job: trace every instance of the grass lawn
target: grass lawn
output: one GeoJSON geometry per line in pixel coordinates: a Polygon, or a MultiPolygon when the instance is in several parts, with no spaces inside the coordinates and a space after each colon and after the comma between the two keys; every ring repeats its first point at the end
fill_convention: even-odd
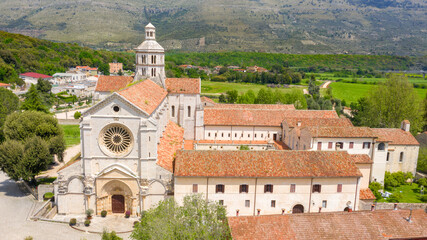
{"type": "MultiPolygon", "coordinates": [[[[387,191],[393,193],[401,192],[403,196],[401,202],[410,203],[421,203],[423,202],[419,199],[420,195],[420,189],[416,183],[411,184],[413,185],[403,185],[395,188],[394,191],[387,191]]],[[[381,199],[377,201],[380,202],[386,202],[386,199],[381,199]]]]}
{"type": "MultiPolygon", "coordinates": [[[[219,95],[220,93],[224,93],[230,90],[236,90],[240,93],[243,93],[249,91],[247,90],[252,90],[256,93],[262,88],[267,88],[267,86],[262,84],[240,83],[219,82],[205,81],[201,81],[202,86],[201,87],[201,91],[203,95],[210,95],[208,94],[219,95]]],[[[294,88],[279,88],[280,91],[284,92],[288,92],[292,90],[294,88]]],[[[300,87],[296,88],[302,91],[303,87],[299,88],[300,87]]],[[[272,89],[273,91],[276,89],[272,89]]]]}
{"type": "MultiPolygon", "coordinates": [[[[334,77],[334,74],[330,73],[316,73],[314,74],[320,76],[315,79],[330,80],[336,80],[340,79],[345,80],[350,80],[350,81],[354,79],[353,77],[334,77]]],[[[414,74],[411,75],[407,74],[407,75],[409,82],[414,83],[423,84],[427,84],[427,77],[426,79],[422,78],[422,75],[418,75],[414,74]]],[[[386,78],[354,78],[358,81],[363,82],[363,81],[370,82],[381,82],[386,81],[386,78]]]]}
{"type": "Polygon", "coordinates": [[[80,132],[79,125],[61,125],[62,128],[64,132],[64,135],[66,143],[66,147],[68,147],[79,144],[80,142],[80,132]]]}
{"type": "MultiPolygon", "coordinates": [[[[342,99],[340,100],[345,99],[347,103],[353,102],[357,102],[358,99],[367,95],[371,88],[375,87],[375,85],[366,84],[346,83],[338,82],[334,82],[330,84],[330,87],[332,87],[332,93],[335,98],[342,99]]],[[[425,99],[427,91],[427,89],[423,89],[417,88],[415,90],[421,99],[425,99]]]]}

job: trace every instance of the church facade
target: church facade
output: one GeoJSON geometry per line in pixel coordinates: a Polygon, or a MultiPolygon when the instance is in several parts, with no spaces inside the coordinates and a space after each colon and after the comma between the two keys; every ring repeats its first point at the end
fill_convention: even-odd
{"type": "Polygon", "coordinates": [[[201,79],[181,78],[166,78],[164,66],[164,49],[157,43],[155,27],[148,23],[145,34],[145,41],[135,49],[136,55],[135,77],[103,77],[98,80],[96,94],[101,101],[83,113],[80,124],[81,136],[81,159],[59,171],[55,186],[55,198],[59,214],[81,214],[91,208],[98,214],[105,209],[110,214],[122,214],[129,210],[136,217],[144,210],[150,209],[163,199],[174,196],[179,203],[184,196],[195,193],[202,194],[210,201],[218,201],[228,206],[228,215],[250,215],[324,211],[358,210],[359,201],[373,201],[373,195],[368,186],[370,181],[382,181],[386,170],[396,171],[400,170],[415,171],[419,144],[409,132],[409,122],[405,122],[401,129],[377,130],[355,128],[348,119],[341,119],[334,110],[296,110],[294,105],[242,104],[218,104],[205,97],[201,97],[201,79]],[[392,150],[399,152],[399,156],[392,155],[392,150]]]}

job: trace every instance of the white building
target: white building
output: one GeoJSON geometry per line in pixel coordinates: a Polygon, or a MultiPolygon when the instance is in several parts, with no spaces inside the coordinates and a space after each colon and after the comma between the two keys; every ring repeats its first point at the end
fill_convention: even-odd
{"type": "Polygon", "coordinates": [[[75,72],[77,73],[55,73],[52,77],[54,78],[51,80],[52,84],[61,84],[78,82],[86,80],[87,78],[86,74],[79,72],[75,72]]]}

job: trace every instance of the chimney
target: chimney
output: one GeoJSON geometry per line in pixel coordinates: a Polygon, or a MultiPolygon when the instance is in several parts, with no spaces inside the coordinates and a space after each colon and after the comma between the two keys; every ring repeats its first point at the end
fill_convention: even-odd
{"type": "Polygon", "coordinates": [[[321,211],[322,207],[319,207],[319,213],[321,213],[321,211]]]}
{"type": "Polygon", "coordinates": [[[394,203],[394,210],[397,210],[397,203],[394,203]]]}
{"type": "Polygon", "coordinates": [[[282,209],[282,215],[286,214],[285,213],[285,209],[283,207],[282,209]]]}
{"type": "Polygon", "coordinates": [[[257,209],[257,214],[259,217],[261,210],[261,209],[257,209]]]}
{"type": "Polygon", "coordinates": [[[239,216],[239,209],[237,209],[236,212],[236,216],[239,216]]]}
{"type": "Polygon", "coordinates": [[[374,211],[375,209],[375,205],[373,203],[371,206],[371,211],[374,211]]]}
{"type": "Polygon", "coordinates": [[[297,126],[300,127],[302,123],[299,119],[297,122],[297,126]]]}
{"type": "Polygon", "coordinates": [[[411,131],[410,130],[410,124],[409,120],[403,120],[401,124],[401,129],[407,132],[411,131]]]}

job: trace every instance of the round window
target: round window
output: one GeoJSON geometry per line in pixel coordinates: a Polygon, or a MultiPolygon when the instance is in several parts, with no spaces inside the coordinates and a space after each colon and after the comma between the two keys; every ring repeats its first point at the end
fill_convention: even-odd
{"type": "Polygon", "coordinates": [[[110,155],[119,156],[125,155],[125,154],[129,153],[132,148],[133,142],[133,137],[130,132],[128,128],[122,125],[118,124],[114,124],[105,127],[101,132],[99,139],[100,146],[103,151],[110,155]]]}
{"type": "Polygon", "coordinates": [[[115,112],[119,112],[120,111],[120,107],[116,106],[114,106],[113,109],[115,112]]]}

